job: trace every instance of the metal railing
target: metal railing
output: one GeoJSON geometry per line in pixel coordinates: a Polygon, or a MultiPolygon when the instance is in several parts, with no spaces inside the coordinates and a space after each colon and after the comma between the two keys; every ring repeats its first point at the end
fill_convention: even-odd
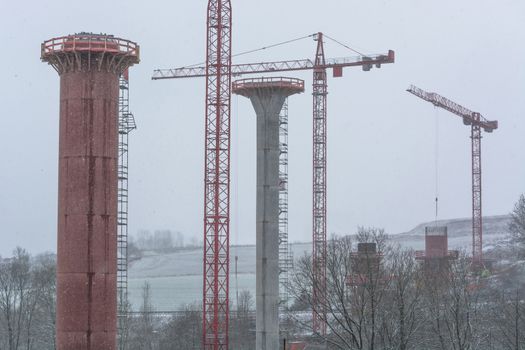
{"type": "Polygon", "coordinates": [[[80,33],[61,37],[53,38],[42,43],[41,50],[42,58],[58,53],[73,52],[103,52],[116,53],[131,56],[135,56],[139,57],[139,45],[134,42],[109,35],[85,33],[80,33]]]}
{"type": "Polygon", "coordinates": [[[251,88],[259,88],[270,87],[274,88],[278,87],[280,88],[299,89],[304,90],[304,81],[300,79],[281,77],[263,77],[261,78],[249,78],[235,81],[232,86],[233,90],[239,90],[251,88]]]}

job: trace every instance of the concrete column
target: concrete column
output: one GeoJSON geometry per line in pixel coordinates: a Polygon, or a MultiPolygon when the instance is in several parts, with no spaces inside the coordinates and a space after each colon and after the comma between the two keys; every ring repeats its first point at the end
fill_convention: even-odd
{"type": "Polygon", "coordinates": [[[256,307],[257,311],[256,324],[256,350],[279,350],[279,231],[278,227],[279,213],[279,115],[285,100],[287,96],[304,91],[304,81],[286,78],[261,78],[238,81],[233,84],[233,92],[250,98],[257,117],[257,181],[256,226],[256,307]]]}

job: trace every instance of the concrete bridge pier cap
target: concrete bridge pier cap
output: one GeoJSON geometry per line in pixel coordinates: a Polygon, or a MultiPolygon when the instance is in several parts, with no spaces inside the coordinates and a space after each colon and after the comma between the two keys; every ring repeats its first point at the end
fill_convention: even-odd
{"type": "Polygon", "coordinates": [[[255,110],[257,118],[257,171],[256,222],[256,350],[279,350],[279,344],[279,245],[279,232],[278,228],[279,210],[279,158],[280,154],[279,135],[279,116],[286,97],[304,92],[304,81],[299,79],[279,77],[237,80],[233,84],[233,92],[250,99],[255,110]]]}

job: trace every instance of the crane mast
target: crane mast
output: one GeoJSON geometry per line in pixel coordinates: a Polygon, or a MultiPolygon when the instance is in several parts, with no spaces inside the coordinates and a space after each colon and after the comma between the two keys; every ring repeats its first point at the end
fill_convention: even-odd
{"type": "Polygon", "coordinates": [[[481,129],[489,133],[498,128],[498,121],[487,121],[480,113],[472,111],[436,93],[431,92],[427,92],[411,84],[407,91],[424,100],[431,103],[435,106],[446,110],[463,118],[463,124],[471,126],[471,141],[472,163],[472,254],[473,264],[480,266],[483,264],[483,260],[482,241],[483,237],[482,214],[482,180],[481,157],[481,129]]]}
{"type": "Polygon", "coordinates": [[[206,89],[205,136],[204,205],[203,310],[203,350],[228,350],[229,308],[229,236],[230,214],[230,114],[231,92],[231,35],[232,21],[230,0],[209,0],[208,5],[207,28],[206,89]]]}

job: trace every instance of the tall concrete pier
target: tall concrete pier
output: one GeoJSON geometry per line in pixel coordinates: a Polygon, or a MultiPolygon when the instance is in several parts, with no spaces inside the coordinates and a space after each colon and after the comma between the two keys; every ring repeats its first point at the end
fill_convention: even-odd
{"type": "Polygon", "coordinates": [[[304,81],[297,79],[281,78],[261,78],[240,80],[233,83],[233,92],[246,97],[250,99],[257,115],[257,170],[256,239],[256,350],[279,350],[279,231],[278,227],[279,217],[279,157],[280,153],[279,140],[279,115],[286,97],[299,93],[304,92],[304,81]]]}
{"type": "Polygon", "coordinates": [[[118,101],[119,91],[119,75],[128,67],[139,62],[139,47],[135,43],[108,35],[97,35],[86,32],[48,40],[42,44],[41,59],[51,65],[60,75],[59,187],[58,202],[57,293],[56,332],[56,346],[58,350],[116,350],[116,325],[117,213],[118,101]]]}

